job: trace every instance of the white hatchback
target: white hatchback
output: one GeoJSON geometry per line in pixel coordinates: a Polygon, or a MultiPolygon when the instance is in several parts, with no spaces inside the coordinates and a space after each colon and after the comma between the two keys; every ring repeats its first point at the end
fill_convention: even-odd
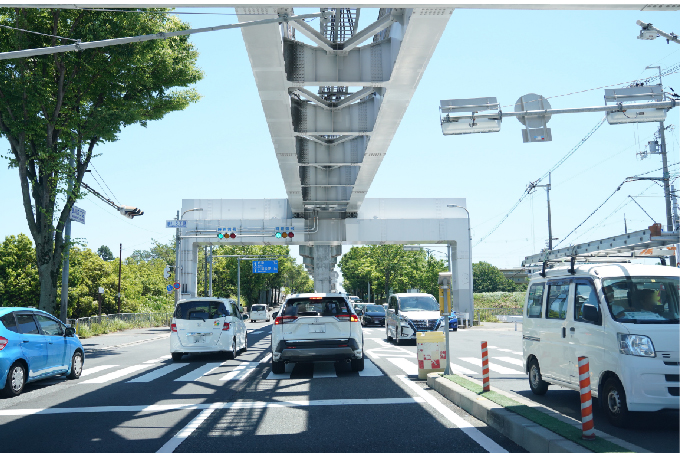
{"type": "Polygon", "coordinates": [[[237,302],[231,299],[209,298],[193,298],[179,301],[176,307],[171,325],[170,348],[173,361],[179,361],[185,353],[225,353],[228,359],[233,359],[239,351],[245,351],[247,347],[247,333],[244,320],[248,319],[248,315],[240,313],[237,302]]]}
{"type": "Polygon", "coordinates": [[[267,305],[263,304],[252,304],[250,311],[250,321],[255,322],[259,320],[267,322],[270,321],[270,316],[267,305]]]}

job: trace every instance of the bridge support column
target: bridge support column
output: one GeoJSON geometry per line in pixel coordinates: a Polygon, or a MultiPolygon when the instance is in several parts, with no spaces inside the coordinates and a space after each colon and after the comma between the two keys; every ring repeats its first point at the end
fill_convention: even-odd
{"type": "Polygon", "coordinates": [[[313,273],[314,283],[314,290],[318,293],[327,293],[331,292],[331,275],[333,264],[331,254],[331,245],[316,245],[313,247],[314,263],[314,269],[313,273]]]}
{"type": "Polygon", "coordinates": [[[468,313],[468,318],[472,323],[473,311],[472,282],[472,276],[470,275],[471,267],[469,246],[469,242],[459,242],[448,242],[449,258],[449,265],[452,276],[452,281],[451,300],[452,310],[458,313],[468,313]]]}

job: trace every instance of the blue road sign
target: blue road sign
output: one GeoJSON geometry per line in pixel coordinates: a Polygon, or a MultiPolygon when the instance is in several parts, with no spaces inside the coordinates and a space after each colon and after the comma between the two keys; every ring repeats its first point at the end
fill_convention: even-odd
{"type": "Polygon", "coordinates": [[[167,285],[167,287],[166,288],[168,292],[172,292],[174,288],[173,289],[173,285],[167,285]]]}
{"type": "Polygon", "coordinates": [[[186,225],[187,221],[185,220],[166,220],[166,228],[186,228],[186,225]]]}
{"type": "Polygon", "coordinates": [[[278,273],[278,260],[273,260],[269,261],[253,261],[252,268],[252,273],[278,273]]]}

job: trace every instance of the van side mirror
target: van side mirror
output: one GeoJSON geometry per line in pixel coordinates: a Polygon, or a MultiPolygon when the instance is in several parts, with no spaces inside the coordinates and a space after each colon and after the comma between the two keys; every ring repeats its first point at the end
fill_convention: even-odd
{"type": "Polygon", "coordinates": [[[76,332],[75,328],[71,327],[66,327],[64,331],[64,336],[68,337],[72,337],[74,336],[76,332]]]}
{"type": "Polygon", "coordinates": [[[599,312],[595,306],[588,304],[584,304],[582,308],[582,317],[586,320],[595,323],[599,323],[599,312]]]}
{"type": "Polygon", "coordinates": [[[243,314],[242,317],[243,320],[245,320],[249,318],[248,314],[243,314]]]}

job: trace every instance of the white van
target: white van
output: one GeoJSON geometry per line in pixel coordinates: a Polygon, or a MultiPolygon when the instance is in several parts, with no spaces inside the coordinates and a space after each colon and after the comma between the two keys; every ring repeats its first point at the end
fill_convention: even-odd
{"type": "Polygon", "coordinates": [[[629,418],[629,411],[656,411],[665,409],[678,410],[680,406],[679,390],[680,356],[679,295],[680,269],[653,265],[607,263],[576,265],[572,271],[568,266],[546,271],[543,275],[535,274],[528,287],[524,310],[523,329],[523,357],[531,389],[537,395],[544,395],[551,383],[575,390],[579,390],[578,356],[589,357],[592,396],[596,397],[612,424],[623,427],[629,418]]]}
{"type": "Polygon", "coordinates": [[[269,322],[271,318],[268,311],[267,305],[263,304],[253,304],[250,309],[250,318],[251,322],[255,322],[260,320],[262,321],[269,322]]]}
{"type": "Polygon", "coordinates": [[[225,353],[228,359],[233,359],[239,351],[247,351],[247,333],[244,321],[249,315],[241,314],[236,300],[228,299],[199,297],[185,300],[180,300],[176,306],[171,325],[170,348],[173,361],[179,361],[185,353],[203,353],[214,352],[225,353]]]}
{"type": "Polygon", "coordinates": [[[417,332],[435,331],[444,329],[443,322],[438,301],[432,295],[425,293],[398,293],[390,296],[385,316],[386,336],[387,341],[395,340],[396,344],[400,344],[405,340],[415,340],[417,332]]]}

